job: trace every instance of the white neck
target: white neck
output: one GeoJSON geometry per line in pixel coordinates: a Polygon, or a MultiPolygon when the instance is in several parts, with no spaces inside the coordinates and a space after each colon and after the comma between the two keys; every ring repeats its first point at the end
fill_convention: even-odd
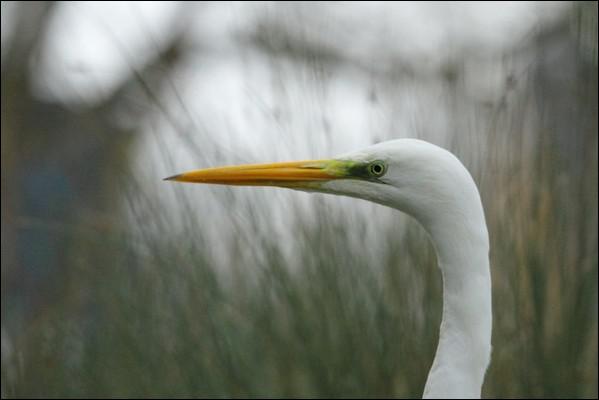
{"type": "Polygon", "coordinates": [[[443,315],[436,355],[426,383],[424,398],[465,398],[480,397],[483,380],[490,359],[492,320],[491,295],[491,281],[488,256],[489,242],[483,207],[477,187],[469,172],[457,158],[447,151],[428,143],[412,139],[400,139],[395,141],[378,144],[369,149],[344,157],[355,160],[388,159],[388,171],[380,180],[386,185],[358,180],[332,180],[318,187],[318,191],[347,195],[369,200],[398,209],[410,215],[420,222],[432,238],[443,277],[443,315]]]}
{"type": "Polygon", "coordinates": [[[443,313],[439,336],[439,342],[434,361],[425,385],[424,398],[479,398],[486,370],[490,359],[492,320],[491,287],[488,252],[489,248],[487,230],[481,204],[478,211],[465,220],[463,215],[451,213],[428,228],[437,252],[438,262],[443,278],[443,313]]]}

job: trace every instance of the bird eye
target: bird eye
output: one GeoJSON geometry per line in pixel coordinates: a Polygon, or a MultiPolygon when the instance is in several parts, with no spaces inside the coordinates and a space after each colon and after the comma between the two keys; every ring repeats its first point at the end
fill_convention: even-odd
{"type": "Polygon", "coordinates": [[[383,176],[386,171],[385,165],[383,162],[379,161],[375,161],[369,165],[369,171],[372,176],[379,177],[383,176]]]}

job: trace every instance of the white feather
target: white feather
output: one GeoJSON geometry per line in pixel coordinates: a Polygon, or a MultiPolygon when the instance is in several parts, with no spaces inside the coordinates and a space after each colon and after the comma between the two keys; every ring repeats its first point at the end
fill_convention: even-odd
{"type": "Polygon", "coordinates": [[[384,160],[387,164],[387,173],[380,179],[384,184],[350,179],[332,180],[322,185],[321,191],[362,198],[389,206],[408,213],[421,223],[430,236],[436,250],[439,265],[443,278],[443,314],[437,351],[424,390],[424,398],[480,398],[485,372],[490,361],[492,321],[491,282],[488,257],[489,247],[488,233],[482,205],[478,190],[470,174],[459,160],[451,153],[427,142],[411,139],[401,139],[378,144],[364,150],[338,157],[345,160],[362,161],[384,160]]]}

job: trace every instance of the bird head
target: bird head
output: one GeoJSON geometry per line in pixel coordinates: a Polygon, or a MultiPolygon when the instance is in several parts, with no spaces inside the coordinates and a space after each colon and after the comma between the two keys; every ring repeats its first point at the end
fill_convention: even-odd
{"type": "Polygon", "coordinates": [[[417,218],[426,228],[427,220],[438,220],[441,215],[460,213],[461,208],[470,206],[469,201],[478,198],[478,193],[470,175],[458,159],[448,151],[424,141],[413,139],[399,139],[376,144],[365,149],[329,159],[242,165],[193,170],[166,178],[171,181],[211,184],[254,186],[273,186],[313,192],[318,192],[357,197],[399,209],[417,218]]]}

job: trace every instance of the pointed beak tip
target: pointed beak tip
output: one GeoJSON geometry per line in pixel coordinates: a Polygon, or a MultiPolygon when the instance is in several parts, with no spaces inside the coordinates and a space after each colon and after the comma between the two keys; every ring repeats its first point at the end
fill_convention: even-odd
{"type": "Polygon", "coordinates": [[[175,174],[177,175],[170,176],[163,179],[163,181],[175,181],[179,179],[183,174],[175,174]]]}

